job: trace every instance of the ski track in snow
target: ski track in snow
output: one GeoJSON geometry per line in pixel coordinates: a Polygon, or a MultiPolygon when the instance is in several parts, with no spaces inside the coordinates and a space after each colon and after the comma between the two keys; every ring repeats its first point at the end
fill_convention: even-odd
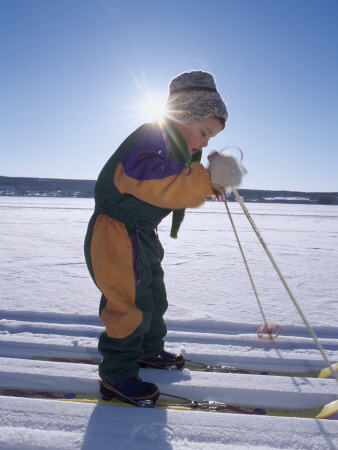
{"type": "MultiPolygon", "coordinates": [[[[92,200],[38,199],[5,199],[0,200],[0,208],[6,213],[1,220],[4,230],[0,244],[4,251],[2,260],[5,270],[1,280],[0,333],[0,383],[2,388],[83,392],[94,393],[99,390],[97,366],[33,360],[33,357],[99,358],[97,341],[103,327],[96,313],[99,296],[86,271],[82,254],[82,242],[86,224],[91,212],[92,200]],[[12,240],[19,246],[8,245],[12,240]]],[[[264,308],[282,327],[282,334],[272,342],[258,339],[257,330],[262,321],[250,292],[233,236],[224,224],[226,217],[219,204],[210,204],[187,213],[182,232],[182,241],[169,241],[161,236],[166,252],[166,279],[170,305],[167,315],[168,334],[166,340],[167,350],[182,351],[187,358],[215,365],[232,365],[240,368],[300,372],[322,369],[325,364],[307,329],[276,287],[276,281],[266,276],[265,266],[237,205],[230,205],[263,298],[264,308]],[[183,274],[190,282],[177,289],[177,281],[183,274]],[[203,277],[203,288],[197,287],[203,277]]],[[[219,414],[183,411],[146,410],[132,407],[65,403],[39,399],[0,397],[0,449],[111,449],[187,448],[202,449],[276,448],[337,449],[338,421],[219,414]]],[[[288,205],[253,205],[256,220],[274,254],[280,257],[282,269],[300,300],[327,355],[332,362],[338,361],[338,327],[332,318],[336,317],[337,222],[338,208],[288,205]],[[275,237],[282,228],[283,239],[275,237]],[[303,265],[297,267],[297,258],[303,265]]],[[[294,409],[315,407],[337,399],[338,390],[336,380],[307,378],[181,371],[140,370],[140,377],[158,384],[161,391],[203,400],[217,400],[231,404],[294,409]]],[[[167,234],[170,223],[167,219],[162,225],[167,234]]]]}

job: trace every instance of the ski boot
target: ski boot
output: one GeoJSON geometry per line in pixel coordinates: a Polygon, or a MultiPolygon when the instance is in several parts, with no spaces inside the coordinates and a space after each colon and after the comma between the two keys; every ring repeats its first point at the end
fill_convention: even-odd
{"type": "Polygon", "coordinates": [[[144,382],[138,377],[134,377],[130,379],[118,381],[110,381],[100,380],[100,390],[103,400],[109,401],[113,398],[116,398],[127,403],[137,406],[148,407],[154,407],[159,396],[159,389],[154,383],[144,382]]]}
{"type": "Polygon", "coordinates": [[[182,369],[185,363],[185,360],[182,354],[177,354],[168,352],[164,350],[160,354],[150,357],[142,359],[138,362],[141,368],[151,368],[168,369],[166,370],[175,369],[182,369]]]}

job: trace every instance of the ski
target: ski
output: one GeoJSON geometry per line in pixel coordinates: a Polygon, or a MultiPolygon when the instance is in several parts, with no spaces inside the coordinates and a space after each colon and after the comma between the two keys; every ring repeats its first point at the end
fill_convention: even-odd
{"type": "MultiPolygon", "coordinates": [[[[239,405],[229,405],[221,402],[207,401],[195,401],[187,398],[161,393],[159,398],[155,406],[139,406],[144,408],[190,411],[199,411],[234,414],[277,416],[302,418],[325,419],[338,419],[338,399],[332,402],[318,407],[306,409],[294,409],[264,408],[239,405]]],[[[134,406],[116,399],[103,400],[99,394],[74,393],[70,392],[36,391],[11,389],[0,389],[0,395],[3,396],[40,399],[82,403],[100,404],[131,407],[134,406]]]]}
{"type": "MultiPolygon", "coordinates": [[[[224,365],[208,365],[197,361],[187,360],[185,366],[183,367],[192,371],[213,372],[226,373],[259,375],[282,376],[294,377],[313,378],[327,378],[332,376],[329,366],[319,370],[304,372],[289,372],[277,371],[246,369],[224,365]]],[[[30,359],[37,360],[69,363],[76,363],[98,365],[100,361],[99,359],[63,358],[59,357],[39,357],[37,356],[30,359]]],[[[334,372],[338,371],[338,362],[332,365],[334,372]]]]}

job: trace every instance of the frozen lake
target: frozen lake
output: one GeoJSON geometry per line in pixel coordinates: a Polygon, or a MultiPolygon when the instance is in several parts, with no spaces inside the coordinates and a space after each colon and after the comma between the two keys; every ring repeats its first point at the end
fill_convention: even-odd
{"type": "MultiPolygon", "coordinates": [[[[88,274],[83,255],[83,241],[88,221],[93,209],[93,199],[71,199],[0,197],[1,221],[0,245],[2,270],[0,284],[2,304],[1,309],[15,310],[62,311],[72,314],[97,314],[99,294],[88,274]]],[[[251,323],[261,322],[261,317],[224,204],[207,202],[201,208],[188,210],[177,240],[169,238],[171,217],[166,218],[159,227],[159,235],[165,250],[164,266],[169,303],[167,318],[224,320],[232,322],[251,323]]],[[[338,206],[278,204],[250,204],[246,206],[298,302],[315,325],[335,325],[331,320],[338,317],[337,286],[338,264],[338,206]]],[[[237,203],[228,203],[261,301],[268,320],[288,325],[301,324],[301,320],[244,214],[237,203]]]]}

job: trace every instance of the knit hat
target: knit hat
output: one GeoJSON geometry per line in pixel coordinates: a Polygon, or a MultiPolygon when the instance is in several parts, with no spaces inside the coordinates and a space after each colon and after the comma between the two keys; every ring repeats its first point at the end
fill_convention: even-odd
{"type": "Polygon", "coordinates": [[[168,117],[185,124],[195,123],[211,117],[219,117],[227,120],[228,116],[226,106],[221,97],[217,91],[215,82],[213,76],[209,73],[201,71],[193,71],[183,73],[172,79],[169,86],[169,96],[167,100],[167,105],[168,117]]]}

